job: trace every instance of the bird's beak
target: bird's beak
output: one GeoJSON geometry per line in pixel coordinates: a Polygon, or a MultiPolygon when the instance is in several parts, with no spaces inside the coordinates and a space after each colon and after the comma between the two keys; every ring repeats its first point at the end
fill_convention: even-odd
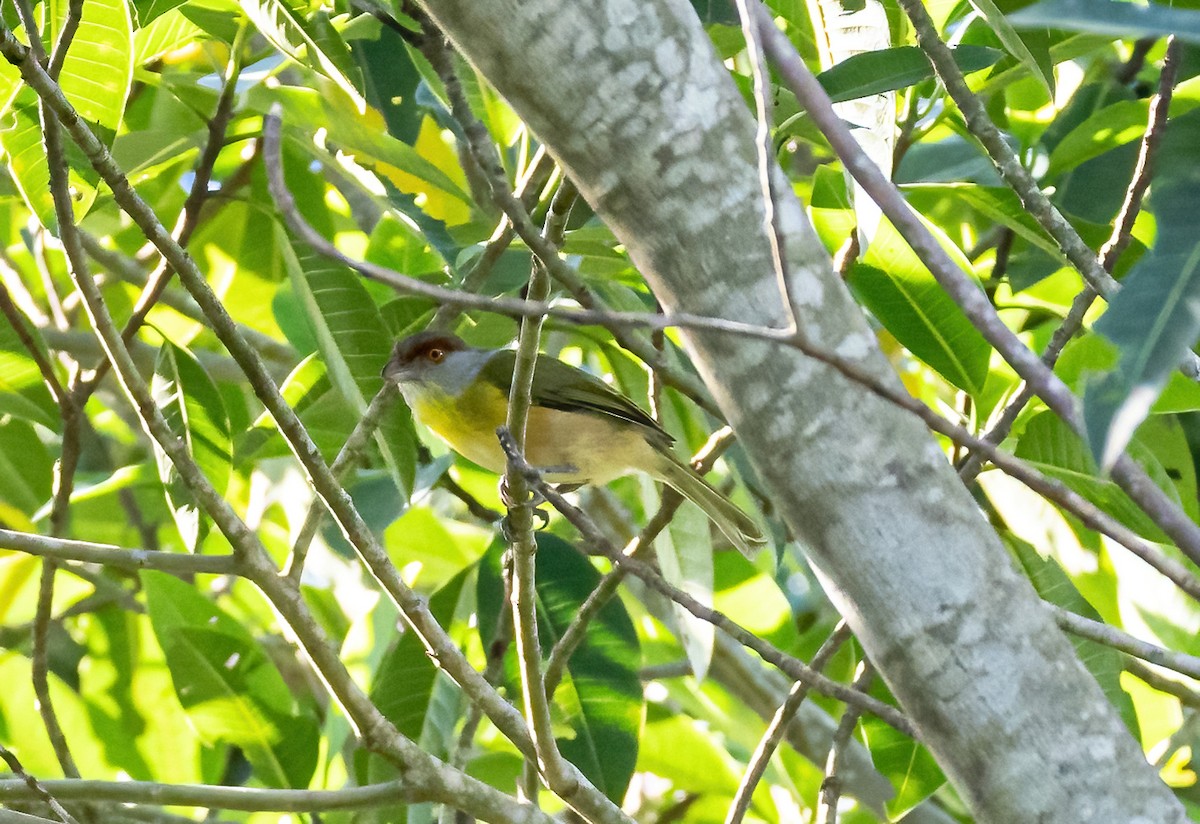
{"type": "Polygon", "coordinates": [[[393,353],[384,367],[381,373],[382,378],[386,381],[394,383],[399,383],[403,381],[407,375],[408,371],[401,362],[396,351],[393,351],[393,353]]]}

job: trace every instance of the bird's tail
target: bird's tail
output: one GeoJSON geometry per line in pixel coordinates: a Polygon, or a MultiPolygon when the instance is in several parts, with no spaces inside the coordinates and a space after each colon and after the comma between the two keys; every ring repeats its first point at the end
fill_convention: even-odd
{"type": "Polygon", "coordinates": [[[759,525],[721,493],[715,489],[690,467],[678,461],[673,455],[663,454],[656,473],[660,479],[672,487],[699,507],[742,554],[750,558],[767,543],[759,525]]]}

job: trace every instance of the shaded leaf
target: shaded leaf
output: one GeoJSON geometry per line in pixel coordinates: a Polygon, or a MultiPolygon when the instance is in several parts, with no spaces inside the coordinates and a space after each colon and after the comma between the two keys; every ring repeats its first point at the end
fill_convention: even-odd
{"type": "MultiPolygon", "coordinates": [[[[392,340],[374,302],[355,274],[318,256],[298,241],[287,261],[292,284],[304,303],[332,383],[361,415],[370,400],[382,387],[381,370],[390,355],[392,340]]],[[[412,491],[416,460],[416,438],[410,414],[403,404],[395,403],[387,410],[374,437],[399,491],[405,499],[412,491]]]]}
{"type": "MultiPolygon", "coordinates": [[[[160,349],[151,388],[155,402],[174,434],[182,440],[191,456],[218,493],[224,494],[232,473],[232,455],[229,420],[220,393],[201,365],[189,352],[168,342],[160,349]]],[[[194,552],[207,534],[207,521],[168,456],[155,440],[155,454],[168,502],[185,546],[194,552]]]]}
{"type": "MultiPolygon", "coordinates": [[[[563,756],[577,766],[606,796],[618,802],[623,798],[637,762],[643,703],[638,671],[641,659],[636,631],[620,599],[610,600],[588,626],[584,640],[566,665],[564,679],[555,694],[554,710],[564,714],[570,737],[556,736],[563,756]]],[[[536,572],[538,629],[544,654],[548,654],[600,580],[599,572],[565,541],[547,533],[537,534],[536,572]]],[[[480,562],[478,588],[478,622],[480,638],[486,647],[493,640],[498,612],[505,608],[500,566],[505,546],[498,540],[480,562]]],[[[516,678],[514,653],[510,648],[509,680],[516,678]]]]}
{"type": "MultiPolygon", "coordinates": [[[[820,73],[817,78],[834,103],[906,88],[933,77],[933,71],[921,50],[914,46],[901,46],[862,53],[848,58],[820,73]]],[[[965,74],[993,66],[1002,56],[998,50],[984,46],[963,45],[953,49],[954,60],[965,74]]]]}
{"type": "Polygon", "coordinates": [[[306,788],[316,766],[319,731],[313,713],[299,708],[282,677],[258,643],[236,620],[224,613],[192,587],[168,574],[146,571],[141,575],[152,627],[164,654],[177,696],[197,733],[207,742],[235,744],[242,749],[255,771],[256,778],[271,787],[306,788]]]}
{"type": "Polygon", "coordinates": [[[1200,43],[1200,12],[1154,4],[1144,5],[1113,0],[1044,0],[1010,15],[1011,24],[1020,27],[1047,27],[1094,33],[1121,38],[1159,37],[1173,34],[1183,40],[1200,43]]]}

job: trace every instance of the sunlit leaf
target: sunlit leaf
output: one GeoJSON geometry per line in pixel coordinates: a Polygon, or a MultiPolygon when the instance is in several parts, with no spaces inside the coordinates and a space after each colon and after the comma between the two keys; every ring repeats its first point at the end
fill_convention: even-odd
{"type": "Polygon", "coordinates": [[[345,70],[349,68],[343,55],[338,53],[339,49],[344,52],[345,46],[328,27],[322,27],[320,32],[285,0],[243,0],[241,7],[263,36],[281,52],[302,65],[308,65],[332,81],[343,90],[360,110],[366,105],[361,93],[345,70]],[[339,46],[330,53],[320,47],[323,40],[328,46],[335,37],[339,46]]]}
{"type": "Polygon", "coordinates": [[[992,0],[969,0],[972,4],[986,20],[1007,51],[1014,56],[1023,67],[1027,69],[1043,88],[1049,101],[1054,99],[1055,84],[1052,61],[1046,46],[1017,33],[1009,21],[992,0]]]}
{"type": "Polygon", "coordinates": [[[128,2],[124,0],[88,0],[83,6],[83,16],[63,66],[60,81],[64,93],[82,118],[111,132],[119,127],[133,76],[133,35],[128,2]]]}

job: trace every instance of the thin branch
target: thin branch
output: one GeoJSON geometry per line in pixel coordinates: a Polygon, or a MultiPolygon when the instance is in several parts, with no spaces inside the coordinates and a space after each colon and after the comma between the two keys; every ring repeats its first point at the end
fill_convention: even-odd
{"type": "MultiPolygon", "coordinates": [[[[961,271],[928,230],[913,213],[899,191],[862,150],[842,120],[835,113],[829,98],[783,32],[777,29],[769,12],[762,6],[755,7],[765,49],[788,88],[796,95],[814,124],[823,132],[845,167],[878,205],[948,294],[979,331],[1058,416],[1081,433],[1076,397],[1004,323],[985,294],[961,271]]],[[[1148,477],[1144,470],[1124,453],[1109,470],[1112,478],[1179,547],[1194,562],[1200,564],[1200,527],[1148,477]]],[[[901,0],[908,8],[915,5],[921,15],[925,14],[918,1],[901,0]]]]}
{"type": "Polygon", "coordinates": [[[0,309],[40,372],[43,380],[56,404],[60,406],[70,401],[68,393],[59,380],[53,365],[40,349],[28,323],[24,315],[13,300],[6,285],[0,281],[0,309]]]}
{"type": "MultiPolygon", "coordinates": [[[[725,820],[725,824],[741,824],[751,804],[754,791],[764,774],[772,756],[785,736],[792,720],[809,693],[809,686],[803,682],[796,681],[782,704],[769,723],[747,767],[725,820]]],[[[847,624],[842,619],[814,655],[809,665],[815,671],[820,672],[852,634],[847,624]]]]}
{"type": "MultiPolygon", "coordinates": [[[[1101,249],[1099,256],[1100,266],[1111,274],[1120,255],[1130,240],[1132,228],[1152,178],[1154,157],[1166,128],[1169,109],[1178,72],[1180,49],[1175,38],[1170,37],[1164,58],[1157,94],[1150,103],[1148,127],[1141,140],[1136,166],[1110,237],[1101,249]]],[[[1066,345],[1082,327],[1084,317],[1098,296],[1096,289],[1087,283],[1074,300],[1063,322],[1055,331],[1042,357],[1042,363],[1052,369],[1066,345]]],[[[1006,438],[1017,418],[1034,395],[1030,384],[1024,384],[1016,396],[1009,402],[984,438],[997,445],[1006,438]]],[[[969,485],[983,466],[982,456],[972,453],[959,471],[960,477],[969,485]]]]}
{"type": "Polygon", "coordinates": [[[0,548],[22,552],[35,556],[58,560],[97,564],[125,570],[151,569],[181,574],[238,574],[239,568],[234,555],[195,555],[131,549],[110,545],[49,537],[0,528],[0,548]]]}
{"type": "MultiPolygon", "coordinates": [[[[48,645],[57,566],[52,558],[43,558],[31,638],[31,679],[38,711],[56,757],[65,776],[77,779],[80,775],[50,693],[48,645]]],[[[64,392],[50,370],[43,372],[51,391],[60,390],[56,396],[63,429],[59,455],[54,464],[50,528],[53,537],[62,537],[68,529],[71,496],[80,452],[80,409],[76,397],[79,372],[73,368],[69,387],[64,392]]],[[[39,97],[39,114],[41,118],[52,193],[57,216],[61,223],[64,206],[73,221],[72,207],[67,181],[67,164],[53,117],[39,97]]],[[[33,52],[43,63],[46,59],[39,29],[32,9],[27,1],[17,2],[17,12],[30,38],[33,52]]],[[[81,6],[73,3],[67,17],[81,14],[81,6]]],[[[58,306],[59,321],[66,321],[58,306]]],[[[66,29],[73,31],[69,18],[66,29]]],[[[52,284],[46,271],[47,284],[52,284]]]]}
{"type": "MultiPolygon", "coordinates": [[[[84,800],[161,806],[206,807],[251,812],[317,812],[362,809],[423,801],[422,793],[401,780],[334,790],[271,789],[197,784],[170,784],[142,781],[112,781],[59,779],[40,782],[44,788],[62,800],[84,800]]],[[[22,781],[0,778],[0,799],[7,802],[43,798],[22,781]]]]}
{"type": "Polygon", "coordinates": [[[1151,687],[1166,694],[1172,695],[1180,700],[1183,705],[1195,709],[1200,709],[1200,692],[1188,686],[1173,678],[1167,677],[1140,659],[1132,656],[1127,656],[1124,666],[1125,670],[1151,687]]]}
{"type": "Polygon", "coordinates": [[[17,756],[0,743],[0,757],[18,778],[10,781],[0,781],[0,785],[9,784],[18,792],[22,793],[24,797],[38,800],[48,805],[64,824],[79,824],[76,820],[64,809],[57,799],[55,793],[48,787],[26,771],[17,756]]]}
{"type": "Polygon", "coordinates": [[[1200,658],[1160,647],[1141,640],[1112,626],[1086,618],[1056,605],[1050,604],[1055,620],[1062,629],[1074,635],[1111,647],[1149,662],[1200,680],[1200,658]]]}
{"type": "MultiPolygon", "coordinates": [[[[473,113],[455,72],[450,47],[430,20],[422,23],[430,33],[421,46],[442,81],[451,105],[451,112],[462,128],[473,157],[488,180],[494,201],[508,218],[514,231],[545,266],[554,280],[564,286],[580,306],[590,310],[603,308],[602,304],[574,269],[566,264],[560,256],[558,247],[541,234],[521,202],[512,194],[503,170],[496,161],[494,148],[487,128],[473,113]]],[[[719,420],[723,420],[723,414],[702,382],[692,375],[673,368],[663,360],[653,343],[618,326],[607,325],[618,344],[642,360],[669,385],[676,389],[719,420]]]]}
{"type": "MultiPolygon", "coordinates": [[[[106,147],[76,113],[69,101],[7,28],[0,28],[0,53],[19,70],[24,80],[49,106],[111,190],[115,200],[178,273],[184,285],[204,310],[213,331],[241,366],[257,397],[263,402],[341,528],[426,647],[428,654],[475,701],[479,701],[496,727],[528,755],[534,753],[519,713],[487,684],[429,612],[428,605],[408,587],[342,487],[337,482],[293,410],[281,395],[254,349],[249,346],[196,265],[132,187],[106,147]]],[[[338,678],[339,697],[370,743],[400,767],[432,769],[427,755],[393,728],[351,680],[294,589],[279,576],[252,532],[247,537],[245,524],[232,515],[232,521],[218,524],[234,546],[252,548],[246,560],[254,581],[286,619],[311,622],[311,626],[291,627],[299,634],[303,629],[306,649],[326,679],[338,678]]],[[[155,408],[119,337],[109,334],[115,331],[94,282],[88,276],[85,296],[97,331],[104,324],[103,336],[109,355],[119,361],[122,382],[137,398],[136,407],[177,468],[195,469],[183,445],[171,436],[159,410],[155,408]]],[[[577,791],[564,800],[598,822],[627,822],[617,807],[575,770],[577,791]]],[[[208,500],[213,488],[199,475],[202,507],[233,515],[224,499],[208,500]]],[[[87,266],[83,250],[66,245],[74,269],[87,266]]],[[[479,783],[478,803],[502,803],[488,796],[479,783]]],[[[456,785],[476,786],[472,779],[460,775],[456,785]]],[[[274,119],[274,138],[278,152],[278,119],[274,119]]],[[[271,118],[264,124],[271,130],[271,118]]]]}
{"type": "MultiPolygon", "coordinates": [[[[330,472],[340,481],[363,453],[384,415],[394,402],[398,394],[395,384],[385,381],[378,393],[372,398],[362,416],[343,445],[330,468],[330,472]]],[[[301,527],[293,544],[285,569],[285,575],[298,585],[301,579],[309,548],[326,511],[319,500],[310,504],[301,527]]]]}
{"type": "Polygon", "coordinates": [[[779,285],[781,296],[786,304],[792,331],[799,331],[798,302],[793,292],[783,248],[782,229],[779,223],[776,205],[777,193],[773,172],[776,168],[771,131],[771,110],[770,91],[759,29],[755,23],[751,5],[759,0],[735,0],[750,64],[756,115],[756,132],[755,141],[760,192],[763,209],[764,232],[769,244],[772,266],[779,285]]]}
{"type": "MultiPolygon", "coordinates": [[[[242,66],[242,54],[248,30],[246,26],[240,26],[230,48],[230,57],[223,84],[214,113],[208,124],[208,139],[193,171],[193,181],[172,237],[182,247],[186,247],[199,222],[200,212],[209,195],[208,189],[216,162],[224,145],[226,132],[233,116],[236,87],[242,66]]],[[[132,341],[144,323],[149,313],[159,301],[174,274],[174,270],[166,259],[162,258],[159,264],[150,274],[121,333],[126,344],[132,341]]],[[[90,382],[90,388],[94,388],[107,372],[108,362],[104,361],[97,368],[90,382]]]]}
{"type": "MultiPolygon", "coordinates": [[[[849,743],[860,716],[859,710],[849,705],[842,716],[834,734],[827,762],[825,777],[820,787],[817,820],[821,824],[836,824],[838,816],[838,804],[842,791],[841,765],[842,755],[849,743]]],[[[868,689],[875,675],[874,669],[868,660],[864,659],[860,664],[858,673],[853,683],[854,688],[864,692],[868,689]]]]}
{"type": "Polygon", "coordinates": [[[51,78],[58,80],[67,55],[82,20],[84,0],[69,0],[66,16],[49,60],[48,73],[51,78]]]}
{"type": "MultiPolygon", "coordinates": [[[[572,780],[555,740],[549,702],[541,670],[541,645],[537,625],[536,561],[537,545],[533,530],[533,511],[535,503],[525,477],[510,460],[504,475],[503,486],[508,513],[505,521],[513,571],[512,602],[513,626],[527,722],[536,750],[539,769],[553,790],[572,780]]],[[[523,454],[526,446],[528,416],[533,404],[532,392],[544,317],[535,316],[522,319],[515,357],[504,430],[517,452],[523,454]]],[[[544,233],[561,243],[561,234],[573,197],[574,188],[564,180],[554,198],[560,208],[551,208],[544,233]]],[[[534,260],[527,289],[528,299],[544,303],[550,292],[550,277],[541,262],[534,260]]],[[[527,796],[532,802],[537,800],[536,776],[527,776],[527,796]]]]}
{"type": "Polygon", "coordinates": [[[917,732],[911,721],[897,709],[815,672],[812,668],[748,631],[720,612],[704,605],[691,596],[666,582],[658,571],[645,562],[628,556],[611,544],[586,513],[573,505],[558,491],[541,479],[539,471],[528,465],[512,447],[511,440],[502,437],[501,442],[509,459],[517,464],[534,488],[579,531],[585,542],[618,566],[623,566],[653,589],[673,601],[698,618],[714,625],[795,680],[804,680],[816,692],[858,707],[875,715],[897,730],[915,738],[917,732]]]}
{"type": "MultiPolygon", "coordinates": [[[[546,664],[544,680],[548,698],[552,698],[559,685],[570,658],[584,639],[588,627],[604,606],[615,596],[619,586],[628,573],[625,567],[617,567],[605,575],[579,608],[574,617],[553,648],[546,664]]],[[[648,520],[640,534],[624,548],[623,553],[629,557],[640,557],[652,544],[654,540],[669,523],[685,499],[671,487],[665,487],[658,511],[648,520]]],[[[701,475],[706,474],[732,441],[734,436],[731,428],[727,426],[714,433],[690,463],[701,475]]]]}

